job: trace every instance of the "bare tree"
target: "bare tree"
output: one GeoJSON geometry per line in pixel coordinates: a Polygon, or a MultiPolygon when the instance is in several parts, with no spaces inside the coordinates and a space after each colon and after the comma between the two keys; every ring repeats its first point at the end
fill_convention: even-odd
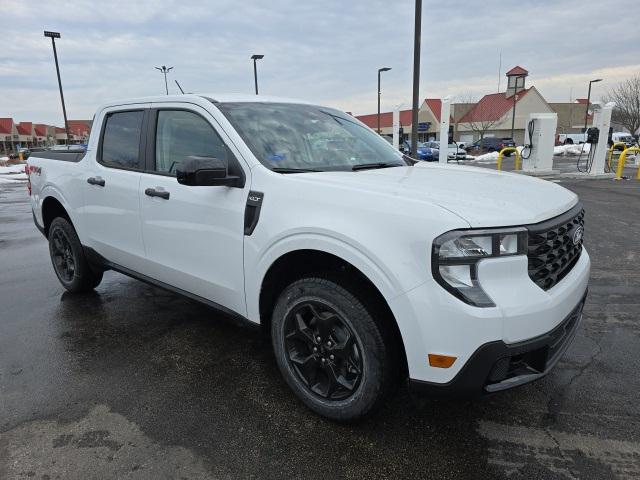
{"type": "Polygon", "coordinates": [[[470,93],[466,93],[458,96],[460,103],[470,105],[474,105],[464,115],[467,121],[461,122],[457,119],[457,123],[462,123],[468,126],[470,130],[479,135],[480,145],[480,149],[482,152],[484,138],[487,132],[488,131],[497,124],[500,119],[490,119],[493,115],[488,109],[486,105],[479,103],[474,95],[470,93]]]}
{"type": "Polygon", "coordinates": [[[603,97],[603,102],[615,102],[616,104],[612,113],[612,117],[613,121],[622,125],[629,130],[630,133],[635,135],[640,128],[640,73],[621,83],[617,86],[609,90],[608,94],[603,97]]]}

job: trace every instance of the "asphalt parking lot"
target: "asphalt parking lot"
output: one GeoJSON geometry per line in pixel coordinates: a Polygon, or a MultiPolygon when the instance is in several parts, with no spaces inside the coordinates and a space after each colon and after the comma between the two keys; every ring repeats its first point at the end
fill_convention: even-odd
{"type": "Polygon", "coordinates": [[[0,479],[181,478],[439,478],[561,478],[638,478],[640,474],[640,220],[640,182],[603,180],[561,180],[561,184],[580,194],[587,210],[585,242],[593,261],[590,291],[578,336],[554,371],[540,382],[477,401],[436,401],[411,397],[405,388],[376,416],[358,425],[337,425],[312,414],[295,399],[280,376],[268,344],[257,329],[234,325],[212,309],[109,271],[94,294],[66,295],[51,268],[46,241],[33,225],[25,186],[0,184],[0,479]]]}

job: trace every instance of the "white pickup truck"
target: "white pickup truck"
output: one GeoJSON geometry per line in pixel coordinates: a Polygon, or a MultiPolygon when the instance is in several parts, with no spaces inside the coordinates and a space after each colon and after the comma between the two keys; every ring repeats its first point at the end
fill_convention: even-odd
{"type": "Polygon", "coordinates": [[[53,267],[63,287],[75,293],[97,288],[105,270],[113,270],[190,297],[244,320],[261,325],[269,332],[278,365],[291,390],[313,411],[335,420],[353,420],[373,412],[402,381],[430,395],[480,395],[514,387],[545,376],[570,344],[579,325],[589,277],[590,259],[582,244],[584,211],[576,195],[556,184],[529,177],[464,166],[431,164],[418,167],[354,117],[331,108],[263,96],[185,95],[135,99],[107,104],[97,110],[86,153],[38,152],[27,161],[34,222],[48,240],[53,267]]]}

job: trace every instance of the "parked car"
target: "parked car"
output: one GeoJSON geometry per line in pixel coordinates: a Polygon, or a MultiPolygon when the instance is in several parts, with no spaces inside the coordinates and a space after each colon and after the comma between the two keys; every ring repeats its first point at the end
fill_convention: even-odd
{"type": "Polygon", "coordinates": [[[636,145],[636,141],[634,137],[630,134],[625,132],[612,132],[612,142],[616,143],[620,142],[624,143],[627,148],[631,147],[636,145]]]}
{"type": "Polygon", "coordinates": [[[439,159],[439,150],[436,146],[432,146],[432,142],[418,142],[417,147],[417,155],[414,157],[419,160],[433,162],[433,161],[437,162],[439,159]]]}
{"type": "Polygon", "coordinates": [[[557,135],[557,145],[565,145],[582,144],[586,142],[587,137],[586,133],[572,133],[568,134],[566,133],[562,133],[557,135]]]}
{"type": "MultiPolygon", "coordinates": [[[[447,145],[447,158],[449,161],[453,160],[457,161],[460,160],[464,160],[466,157],[466,150],[459,146],[455,142],[447,145]]],[[[429,141],[431,142],[426,142],[428,146],[432,148],[439,149],[440,147],[440,141],[429,141]]]]}
{"type": "MultiPolygon", "coordinates": [[[[68,292],[86,292],[100,284],[105,270],[113,270],[212,306],[239,320],[261,325],[269,334],[278,367],[293,392],[313,411],[335,420],[350,421],[372,413],[408,376],[412,388],[430,395],[474,396],[505,390],[544,377],[562,357],[579,327],[591,262],[582,244],[584,211],[577,195],[559,185],[526,176],[475,168],[410,162],[370,129],[349,115],[331,108],[264,97],[185,94],[119,101],[98,108],[87,151],[38,152],[27,161],[28,186],[35,225],[47,237],[53,270],[68,292]]],[[[88,310],[94,297],[84,297],[88,310]]]]}
{"type": "Polygon", "coordinates": [[[433,146],[429,145],[429,142],[417,142],[417,155],[412,155],[411,148],[411,142],[408,140],[403,140],[400,144],[399,149],[402,153],[406,155],[411,156],[419,160],[428,161],[438,161],[439,157],[439,152],[438,148],[433,146]]]}
{"type": "Polygon", "coordinates": [[[505,147],[516,147],[516,144],[513,138],[508,137],[504,137],[500,140],[502,140],[503,149],[505,147]]]}
{"type": "MultiPolygon", "coordinates": [[[[515,143],[512,138],[485,137],[482,141],[482,150],[480,140],[475,141],[468,147],[468,151],[472,151],[475,153],[483,153],[488,152],[499,151],[506,147],[515,147],[515,143]]],[[[509,156],[510,152],[506,152],[505,155],[509,156]]]]}

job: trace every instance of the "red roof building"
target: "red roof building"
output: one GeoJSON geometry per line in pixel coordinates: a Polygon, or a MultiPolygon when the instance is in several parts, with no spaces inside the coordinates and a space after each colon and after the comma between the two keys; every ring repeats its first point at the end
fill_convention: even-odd
{"type": "Polygon", "coordinates": [[[21,122],[16,125],[16,127],[19,135],[32,137],[33,135],[33,123],[31,122],[21,122]]]}
{"type": "Polygon", "coordinates": [[[35,124],[34,128],[36,136],[41,137],[45,137],[47,136],[47,132],[48,126],[44,124],[35,124]]]}
{"type": "MultiPolygon", "coordinates": [[[[356,118],[372,129],[377,129],[377,113],[375,114],[369,114],[356,116],[356,118]]],[[[380,112],[380,128],[392,128],[393,124],[393,112],[380,112]]],[[[400,126],[404,127],[412,125],[412,110],[400,110],[399,115],[400,126]]]]}
{"type": "Polygon", "coordinates": [[[0,135],[12,135],[14,130],[14,122],[12,118],[0,118],[0,135]]]}
{"type": "Polygon", "coordinates": [[[458,140],[468,142],[478,140],[481,136],[509,137],[513,136],[516,144],[520,145],[524,144],[525,130],[530,114],[537,113],[555,113],[554,109],[545,100],[535,87],[526,88],[525,83],[529,71],[517,65],[506,73],[508,80],[506,91],[486,95],[460,117],[455,128],[458,140]]]}
{"type": "MultiPolygon", "coordinates": [[[[441,99],[435,98],[425,98],[420,108],[418,114],[418,122],[423,125],[426,124],[427,128],[419,132],[419,140],[422,141],[432,138],[438,138],[439,134],[442,104],[441,99]]],[[[412,109],[406,109],[399,112],[399,123],[403,130],[404,137],[408,138],[412,124],[412,109]]],[[[380,125],[381,135],[392,135],[393,119],[393,112],[381,112],[380,117],[380,125]]],[[[377,130],[377,113],[355,116],[358,119],[374,130],[377,130]]]]}
{"type": "Polygon", "coordinates": [[[85,139],[88,138],[89,134],[91,130],[91,121],[87,120],[68,120],[69,133],[78,137],[81,137],[85,139]]]}
{"type": "MultiPolygon", "coordinates": [[[[485,121],[496,121],[500,119],[513,108],[514,101],[512,97],[508,97],[503,93],[495,93],[486,95],[468,112],[460,119],[460,123],[465,123],[485,121]]],[[[517,103],[521,101],[532,88],[528,88],[519,92],[516,98],[516,109],[517,103]]]]}
{"type": "Polygon", "coordinates": [[[519,66],[516,66],[507,72],[506,71],[506,76],[527,76],[529,72],[525,69],[519,66]]]}

